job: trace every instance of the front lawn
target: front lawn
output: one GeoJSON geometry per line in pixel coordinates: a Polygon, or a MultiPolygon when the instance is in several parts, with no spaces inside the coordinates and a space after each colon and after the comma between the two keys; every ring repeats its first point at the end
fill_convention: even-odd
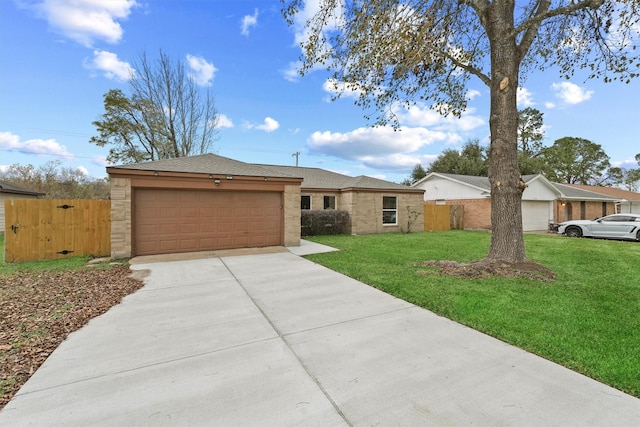
{"type": "Polygon", "coordinates": [[[419,262],[429,260],[448,260],[467,262],[483,258],[488,252],[491,234],[484,232],[451,231],[445,232],[353,236],[326,236],[309,238],[313,241],[341,249],[337,252],[307,256],[312,260],[405,300],[544,357],[640,398],[640,247],[640,243],[585,239],[574,239],[552,235],[525,235],[528,258],[553,270],[558,275],[554,282],[546,282],[517,278],[466,279],[441,275],[433,267],[419,267],[419,262]]]}

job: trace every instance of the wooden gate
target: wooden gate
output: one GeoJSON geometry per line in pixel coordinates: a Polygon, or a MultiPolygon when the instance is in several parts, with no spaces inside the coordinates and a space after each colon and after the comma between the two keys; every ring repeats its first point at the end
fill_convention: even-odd
{"type": "Polygon", "coordinates": [[[442,205],[424,204],[424,231],[444,231],[454,229],[464,229],[464,205],[442,205]]]}
{"type": "Polygon", "coordinates": [[[18,262],[34,260],[55,259],[82,255],[110,256],[111,221],[110,220],[111,204],[110,200],[91,200],[7,199],[5,203],[5,262],[18,262]]]}

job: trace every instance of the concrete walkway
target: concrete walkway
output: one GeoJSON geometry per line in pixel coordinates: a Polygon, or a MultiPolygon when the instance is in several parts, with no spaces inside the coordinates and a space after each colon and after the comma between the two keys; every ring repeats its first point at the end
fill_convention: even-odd
{"type": "MultiPolygon", "coordinates": [[[[267,253],[142,263],[131,268],[150,271],[143,288],[69,337],[48,359],[0,414],[0,426],[71,426],[291,426],[377,425],[422,426],[637,426],[640,419],[640,400],[391,296],[308,261],[286,250],[267,253]]],[[[306,253],[319,247],[305,243],[295,251],[306,253]]]]}

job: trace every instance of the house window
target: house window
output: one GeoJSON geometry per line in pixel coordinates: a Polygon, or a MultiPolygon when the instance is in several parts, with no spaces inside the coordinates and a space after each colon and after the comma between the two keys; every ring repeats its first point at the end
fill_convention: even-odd
{"type": "Polygon", "coordinates": [[[382,219],[383,225],[397,225],[397,197],[393,196],[383,196],[383,206],[382,219]]]}
{"type": "Polygon", "coordinates": [[[309,195],[301,195],[301,210],[311,210],[311,196],[309,195]]]}
{"type": "Polygon", "coordinates": [[[336,197],[334,196],[324,196],[324,200],[323,207],[326,211],[328,209],[335,210],[336,208],[336,197]]]}

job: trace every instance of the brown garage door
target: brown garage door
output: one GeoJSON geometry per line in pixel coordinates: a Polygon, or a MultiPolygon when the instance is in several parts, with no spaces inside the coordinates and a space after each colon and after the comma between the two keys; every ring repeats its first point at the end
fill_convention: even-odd
{"type": "Polygon", "coordinates": [[[281,195],[277,192],[239,192],[139,189],[135,193],[134,218],[134,251],[136,255],[160,254],[251,247],[282,245],[282,220],[281,195]]]}

